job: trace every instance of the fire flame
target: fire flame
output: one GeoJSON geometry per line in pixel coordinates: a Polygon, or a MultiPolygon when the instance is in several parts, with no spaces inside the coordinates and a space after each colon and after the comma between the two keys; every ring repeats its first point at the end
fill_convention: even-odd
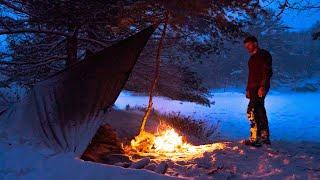
{"type": "Polygon", "coordinates": [[[202,156],[204,152],[211,151],[211,152],[217,149],[223,149],[225,144],[219,143],[209,144],[197,146],[192,145],[188,143],[184,142],[183,137],[178,134],[173,128],[168,128],[160,133],[153,134],[146,132],[142,132],[131,141],[131,147],[127,148],[126,149],[127,154],[131,154],[131,155],[135,154],[141,156],[148,156],[157,157],[157,159],[185,160],[202,156]]]}

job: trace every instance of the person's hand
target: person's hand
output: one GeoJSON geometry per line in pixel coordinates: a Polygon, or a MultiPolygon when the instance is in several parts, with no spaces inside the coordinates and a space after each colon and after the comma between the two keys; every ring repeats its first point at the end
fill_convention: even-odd
{"type": "Polygon", "coordinates": [[[265,88],[264,87],[260,87],[258,91],[258,96],[260,97],[264,97],[266,94],[265,88]]]}
{"type": "Polygon", "coordinates": [[[246,94],[246,98],[249,99],[250,97],[250,93],[247,89],[246,94]]]}

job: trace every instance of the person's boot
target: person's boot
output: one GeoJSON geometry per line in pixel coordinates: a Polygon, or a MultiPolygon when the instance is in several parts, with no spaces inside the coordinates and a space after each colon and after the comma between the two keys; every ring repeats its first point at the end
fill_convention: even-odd
{"type": "Polygon", "coordinates": [[[253,142],[257,140],[258,136],[258,125],[256,121],[254,112],[254,108],[252,108],[247,114],[247,116],[250,122],[250,141],[253,142]]]}
{"type": "Polygon", "coordinates": [[[269,137],[269,133],[268,129],[266,130],[262,130],[261,134],[261,138],[259,139],[261,139],[261,143],[268,145],[271,145],[271,142],[269,137]]]}
{"type": "Polygon", "coordinates": [[[263,140],[262,143],[266,145],[271,145],[271,142],[268,138],[267,140],[263,140]]]}
{"type": "Polygon", "coordinates": [[[262,146],[262,143],[258,140],[253,141],[249,139],[245,140],[243,140],[242,143],[243,144],[247,146],[260,147],[262,146]]]}
{"type": "Polygon", "coordinates": [[[263,144],[267,145],[271,145],[271,142],[269,138],[265,138],[267,139],[262,139],[259,141],[263,144]]]}

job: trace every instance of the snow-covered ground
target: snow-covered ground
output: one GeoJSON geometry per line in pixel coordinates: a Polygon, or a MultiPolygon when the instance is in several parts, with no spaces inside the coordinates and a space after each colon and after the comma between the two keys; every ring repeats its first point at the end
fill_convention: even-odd
{"type": "Polygon", "coordinates": [[[310,143],[298,144],[282,142],[276,142],[270,147],[255,148],[242,145],[237,142],[222,142],[226,146],[222,149],[213,151],[205,152],[202,157],[195,157],[191,159],[183,161],[163,160],[168,164],[168,168],[166,176],[157,174],[149,170],[143,169],[133,169],[95,163],[81,160],[74,157],[74,154],[70,153],[53,154],[48,150],[34,148],[29,146],[28,143],[18,142],[15,144],[10,144],[0,140],[0,180],[6,180],[27,179],[34,180],[41,179],[52,180],[65,180],[74,179],[81,180],[98,179],[96,180],[109,179],[119,180],[126,179],[136,180],[145,179],[168,179],[185,178],[208,179],[244,179],[320,179],[320,144],[310,143]]]}
{"type": "MultiPolygon", "coordinates": [[[[220,141],[225,144],[226,148],[204,153],[203,157],[196,157],[187,161],[167,161],[169,169],[166,177],[145,169],[139,170],[106,165],[83,161],[71,153],[65,153],[57,154],[47,149],[41,149],[30,146],[30,142],[22,140],[18,141],[10,141],[6,134],[0,132],[0,180],[5,179],[97,179],[169,179],[179,177],[194,177],[205,179],[213,178],[222,179],[236,178],[263,179],[320,179],[320,113],[317,107],[320,97],[320,93],[302,94],[270,93],[266,100],[266,105],[270,122],[273,143],[271,147],[266,146],[259,148],[245,146],[236,141],[228,142],[233,139],[247,138],[248,130],[248,124],[245,113],[247,101],[241,93],[221,93],[214,93],[215,106],[207,107],[191,103],[176,101],[160,97],[155,97],[155,108],[162,112],[180,112],[185,115],[189,115],[201,119],[206,119],[213,123],[220,121],[220,129],[222,137],[228,141],[220,141]],[[310,142],[299,142],[296,140],[310,142]]],[[[147,104],[147,96],[136,96],[127,92],[122,92],[115,105],[121,108],[125,108],[127,104],[140,106],[147,104]]]]}
{"type": "Polygon", "coordinates": [[[169,177],[161,175],[145,170],[127,169],[120,167],[95,163],[75,158],[75,155],[71,153],[54,154],[51,150],[36,148],[28,145],[28,142],[6,142],[5,137],[1,137],[0,133],[0,180],[14,180],[18,179],[37,180],[68,180],[73,179],[80,180],[103,179],[112,179],[116,180],[129,178],[133,180],[146,179],[152,177],[152,179],[173,179],[169,177]]]}
{"type": "MultiPolygon", "coordinates": [[[[299,141],[315,141],[320,142],[320,110],[319,112],[320,93],[288,93],[270,92],[266,99],[266,106],[272,140],[299,141]]],[[[211,100],[216,103],[210,107],[199,105],[194,103],[177,101],[161,97],[154,97],[154,108],[161,112],[179,112],[184,115],[191,116],[197,119],[202,119],[207,120],[213,123],[219,122],[221,137],[223,139],[236,140],[246,138],[248,137],[249,129],[249,123],[246,117],[246,110],[248,102],[243,93],[231,92],[215,92],[211,100]]],[[[128,103],[131,106],[146,106],[148,99],[146,96],[136,96],[128,92],[122,92],[116,102],[115,105],[123,110],[128,103]]]]}
{"type": "Polygon", "coordinates": [[[236,142],[225,142],[225,148],[213,151],[214,152],[205,152],[202,157],[196,157],[187,161],[177,161],[175,162],[168,160],[169,167],[168,174],[173,175],[177,174],[183,177],[196,177],[200,179],[313,179],[320,179],[320,157],[319,152],[320,148],[320,144],[307,143],[301,144],[278,142],[273,143],[271,147],[256,148],[243,145],[236,142]]]}

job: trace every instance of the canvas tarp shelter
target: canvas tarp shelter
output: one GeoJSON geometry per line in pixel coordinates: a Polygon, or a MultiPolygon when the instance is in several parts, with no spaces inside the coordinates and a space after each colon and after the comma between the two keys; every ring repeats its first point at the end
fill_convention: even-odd
{"type": "Polygon", "coordinates": [[[0,115],[0,128],[11,138],[19,138],[39,146],[44,145],[52,149],[56,152],[74,152],[79,155],[83,152],[98,128],[101,124],[97,119],[99,114],[113,105],[129,76],[141,52],[155,29],[153,25],[138,33],[111,46],[84,60],[80,61],[76,64],[36,84],[23,100],[19,103],[9,108],[0,115]]]}

